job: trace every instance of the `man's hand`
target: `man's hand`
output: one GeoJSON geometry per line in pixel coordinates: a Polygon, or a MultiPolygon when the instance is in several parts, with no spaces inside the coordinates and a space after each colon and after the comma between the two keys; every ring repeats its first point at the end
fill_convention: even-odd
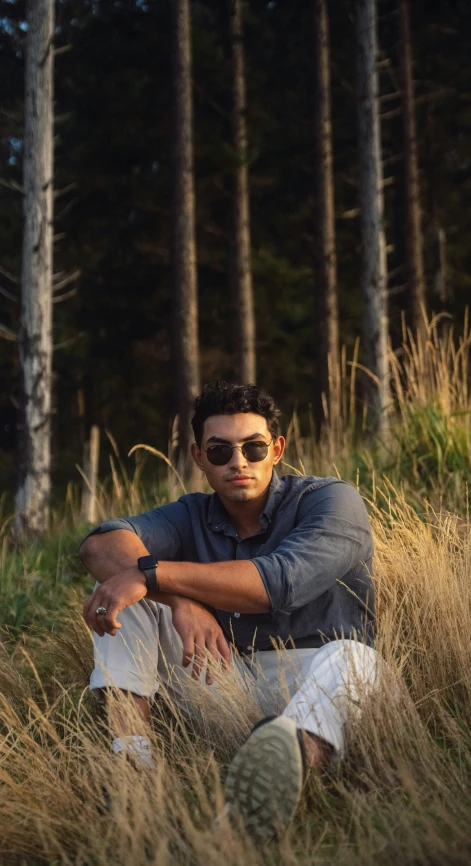
{"type": "Polygon", "coordinates": [[[116,617],[122,609],[141,600],[147,592],[144,574],[139,571],[135,565],[133,567],[119,573],[103,582],[86,601],[83,608],[83,614],[85,621],[100,637],[107,633],[114,636],[121,627],[116,617]],[[101,606],[106,607],[107,615],[96,616],[96,609],[101,606]]]}
{"type": "MultiPolygon", "coordinates": [[[[183,651],[182,666],[187,667],[193,659],[192,678],[198,680],[208,651],[217,664],[221,663],[224,670],[229,666],[231,659],[231,653],[222,629],[216,619],[204,605],[187,598],[176,596],[171,604],[173,625],[181,638],[183,643],[183,651]]],[[[206,682],[209,686],[213,681],[208,668],[206,675],[206,682]]]]}

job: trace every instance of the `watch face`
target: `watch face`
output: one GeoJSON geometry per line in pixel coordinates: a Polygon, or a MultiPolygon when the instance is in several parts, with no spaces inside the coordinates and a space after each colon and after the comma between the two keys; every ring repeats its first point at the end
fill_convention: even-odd
{"type": "Polygon", "coordinates": [[[146,569],[155,567],[157,564],[157,558],[153,555],[147,555],[138,558],[138,566],[141,571],[146,569]]]}

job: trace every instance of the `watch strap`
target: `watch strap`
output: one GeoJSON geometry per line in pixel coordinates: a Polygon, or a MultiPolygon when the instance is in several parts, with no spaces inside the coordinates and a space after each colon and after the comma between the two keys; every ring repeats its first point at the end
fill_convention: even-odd
{"type": "Polygon", "coordinates": [[[151,593],[155,593],[159,592],[159,585],[157,577],[157,565],[144,569],[143,572],[144,573],[147,591],[147,594],[151,593]]]}
{"type": "Polygon", "coordinates": [[[138,558],[137,562],[138,568],[144,573],[147,593],[151,592],[156,594],[160,589],[157,578],[157,573],[158,561],[154,555],[149,554],[138,558]]]}

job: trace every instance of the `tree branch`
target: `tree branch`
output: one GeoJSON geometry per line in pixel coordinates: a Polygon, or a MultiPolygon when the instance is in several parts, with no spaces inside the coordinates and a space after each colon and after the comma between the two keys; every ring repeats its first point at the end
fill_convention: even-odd
{"type": "Polygon", "coordinates": [[[58,199],[69,192],[74,190],[77,189],[77,182],[73,182],[61,189],[58,189],[54,191],[54,199],[58,199]]]}
{"type": "Polygon", "coordinates": [[[7,180],[4,178],[0,178],[0,185],[2,185],[9,189],[10,189],[16,192],[20,192],[24,196],[24,190],[23,186],[14,181],[7,180]]]}
{"type": "Polygon", "coordinates": [[[389,119],[401,115],[403,111],[402,106],[387,112],[384,112],[380,114],[381,120],[389,119]]]}
{"type": "Polygon", "coordinates": [[[19,297],[9,292],[1,286],[0,287],[0,294],[7,298],[9,300],[15,302],[19,302],[19,297]]]}
{"type": "Polygon", "coordinates": [[[17,341],[18,337],[17,333],[11,329],[1,323],[0,324],[0,337],[2,337],[8,341],[15,342],[17,341]]]}
{"type": "Polygon", "coordinates": [[[69,285],[77,279],[81,274],[81,270],[79,269],[53,284],[53,292],[55,293],[59,291],[69,285]]]}
{"type": "Polygon", "coordinates": [[[383,103],[395,99],[401,98],[403,94],[402,93],[401,91],[396,91],[392,93],[388,93],[380,96],[378,98],[379,103],[383,103]]]}
{"type": "Polygon", "coordinates": [[[64,54],[70,51],[72,47],[71,43],[66,45],[59,48],[55,48],[54,54],[57,56],[64,54]]]}
{"type": "Polygon", "coordinates": [[[62,341],[54,345],[53,348],[55,350],[65,348],[72,345],[85,336],[86,331],[82,331],[70,338],[62,341]]]}
{"type": "Polygon", "coordinates": [[[61,302],[69,299],[77,294],[77,290],[78,289],[74,288],[72,290],[61,295],[56,297],[53,297],[52,302],[54,304],[61,303],[61,302]]]}
{"type": "Polygon", "coordinates": [[[15,284],[19,285],[20,281],[20,279],[10,272],[5,269],[0,265],[0,274],[1,274],[7,279],[14,284],[15,284]]]}

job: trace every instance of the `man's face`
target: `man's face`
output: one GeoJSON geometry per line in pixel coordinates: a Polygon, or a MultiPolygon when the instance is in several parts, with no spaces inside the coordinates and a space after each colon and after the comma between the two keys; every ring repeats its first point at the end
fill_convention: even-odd
{"type": "Polygon", "coordinates": [[[239,413],[232,415],[215,415],[208,418],[204,424],[201,449],[193,443],[192,453],[197,466],[204,471],[210,485],[223,499],[234,502],[242,502],[255,499],[264,493],[271,481],[273,466],[280,462],[286,441],[280,436],[273,442],[264,417],[251,413],[239,413]],[[207,448],[217,444],[236,445],[227,464],[220,466],[215,466],[208,461],[207,448]],[[259,462],[250,462],[243,454],[240,446],[253,441],[270,443],[267,456],[259,462]]]}

